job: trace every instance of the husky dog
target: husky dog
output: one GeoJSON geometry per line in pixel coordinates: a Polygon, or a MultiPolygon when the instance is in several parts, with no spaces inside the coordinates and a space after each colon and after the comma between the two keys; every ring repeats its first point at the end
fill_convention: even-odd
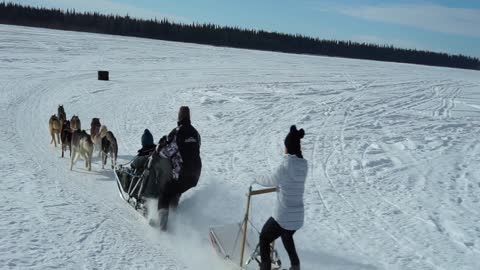
{"type": "Polygon", "coordinates": [[[57,115],[60,122],[61,123],[63,123],[63,121],[67,120],[65,111],[63,107],[63,105],[59,105],[58,110],[58,111],[57,115]]]}
{"type": "Polygon", "coordinates": [[[97,133],[99,133],[101,125],[100,120],[99,118],[92,118],[91,124],[90,135],[92,136],[92,140],[94,138],[97,133]]]}
{"type": "Polygon", "coordinates": [[[49,120],[49,131],[51,136],[51,140],[50,144],[54,143],[55,147],[57,146],[57,140],[60,144],[60,135],[61,125],[56,115],[52,115],[49,120]]]}
{"type": "Polygon", "coordinates": [[[77,115],[73,115],[70,121],[70,126],[72,130],[72,131],[81,130],[81,123],[79,117],[77,115]]]}
{"type": "Polygon", "coordinates": [[[92,135],[92,140],[94,144],[94,151],[98,150],[98,157],[100,157],[102,152],[102,140],[106,135],[108,131],[107,127],[104,125],[102,125],[99,130],[95,135],[92,135]]]}
{"type": "Polygon", "coordinates": [[[111,168],[114,169],[116,165],[117,156],[118,152],[118,148],[117,141],[115,137],[111,131],[108,131],[106,135],[102,140],[102,169],[104,169],[104,165],[106,165],[109,152],[110,154],[112,163],[111,168]]]}
{"type": "Polygon", "coordinates": [[[70,121],[68,120],[64,120],[63,123],[61,131],[61,135],[62,153],[62,158],[64,157],[64,153],[66,150],[67,146],[68,146],[70,153],[70,157],[71,155],[71,150],[72,132],[70,128],[70,121]]]}
{"type": "Polygon", "coordinates": [[[89,134],[87,134],[85,130],[75,130],[72,135],[71,148],[72,154],[71,152],[71,157],[70,170],[72,170],[73,166],[77,159],[80,154],[85,160],[85,165],[88,170],[91,171],[91,165],[93,150],[93,143],[89,134]]]}

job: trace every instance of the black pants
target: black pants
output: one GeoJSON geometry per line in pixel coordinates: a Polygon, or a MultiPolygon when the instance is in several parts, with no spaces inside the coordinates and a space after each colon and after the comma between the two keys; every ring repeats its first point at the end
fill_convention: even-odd
{"type": "Polygon", "coordinates": [[[166,194],[161,194],[159,197],[158,205],[158,209],[169,209],[169,207],[176,209],[178,205],[181,195],[182,194],[172,194],[164,193],[166,194]]]}
{"type": "Polygon", "coordinates": [[[159,200],[159,209],[171,207],[176,208],[178,205],[180,197],[184,192],[197,185],[201,172],[201,162],[194,168],[183,168],[180,172],[179,179],[170,181],[165,185],[164,199],[159,200]]]}
{"type": "Polygon", "coordinates": [[[299,266],[300,264],[298,256],[296,250],[293,238],[294,230],[286,230],[281,227],[271,216],[264,225],[261,232],[260,237],[260,244],[261,266],[261,270],[270,270],[271,268],[270,247],[270,243],[279,237],[281,237],[284,246],[287,252],[292,266],[299,266]]]}

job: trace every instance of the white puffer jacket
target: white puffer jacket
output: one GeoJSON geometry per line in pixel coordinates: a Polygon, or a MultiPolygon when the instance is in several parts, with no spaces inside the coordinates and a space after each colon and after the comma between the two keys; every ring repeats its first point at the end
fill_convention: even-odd
{"type": "Polygon", "coordinates": [[[308,164],[306,160],[293,155],[288,154],[283,158],[282,162],[273,174],[256,179],[255,182],[263,186],[277,188],[277,200],[273,217],[279,224],[283,228],[287,230],[298,230],[303,226],[304,220],[304,207],[303,198],[308,168],[308,164]]]}

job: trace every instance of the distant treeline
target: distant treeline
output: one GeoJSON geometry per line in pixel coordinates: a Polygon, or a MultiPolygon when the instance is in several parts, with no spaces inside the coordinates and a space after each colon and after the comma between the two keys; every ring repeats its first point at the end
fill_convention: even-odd
{"type": "Polygon", "coordinates": [[[73,10],[48,9],[3,2],[0,6],[0,24],[9,24],[38,27],[129,36],[184,42],[241,48],[304,54],[320,55],[351,58],[430,65],[480,70],[480,59],[466,56],[398,48],[391,46],[348,41],[326,40],[300,35],[287,34],[222,26],[211,24],[184,24],[171,22],[166,19],[158,20],[150,20],[138,19],[127,16],[107,15],[96,13],[80,13],[73,10]]]}

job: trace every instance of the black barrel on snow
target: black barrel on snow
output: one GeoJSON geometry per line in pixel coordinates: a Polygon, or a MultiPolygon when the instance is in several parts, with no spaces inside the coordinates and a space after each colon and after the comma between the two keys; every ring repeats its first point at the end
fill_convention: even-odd
{"type": "Polygon", "coordinates": [[[98,80],[102,80],[107,81],[109,80],[109,72],[107,71],[98,71],[98,80]]]}

